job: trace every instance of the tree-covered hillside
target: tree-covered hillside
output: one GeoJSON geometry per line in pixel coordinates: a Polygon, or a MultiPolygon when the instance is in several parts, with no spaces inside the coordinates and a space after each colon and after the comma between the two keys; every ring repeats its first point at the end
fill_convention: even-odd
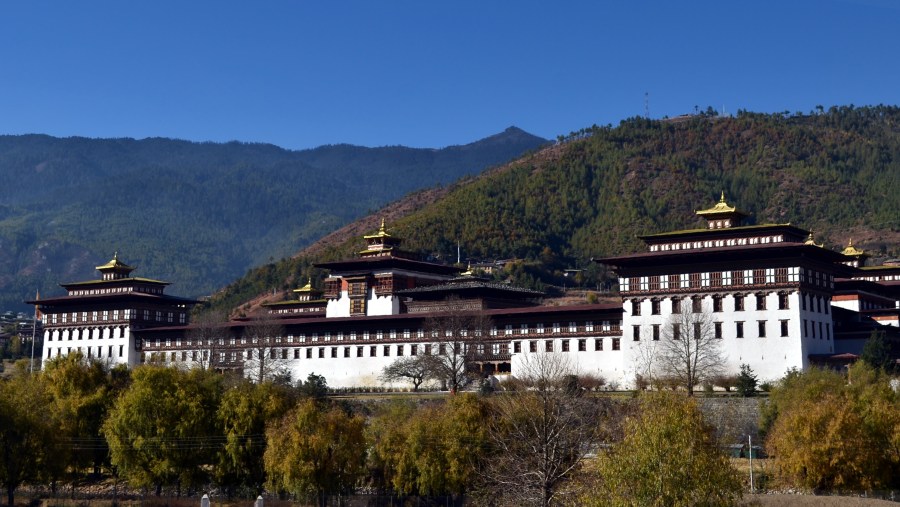
{"type": "MultiPolygon", "coordinates": [[[[405,247],[445,259],[455,259],[458,241],[466,258],[517,258],[531,260],[543,267],[543,277],[552,279],[554,270],[588,266],[590,258],[638,251],[642,244],[636,235],[700,226],[693,211],[713,205],[723,190],[729,201],[752,213],[756,223],[792,223],[812,230],[830,248],[840,248],[850,240],[880,258],[900,255],[900,108],[880,106],[863,108],[841,107],[806,115],[739,113],[737,117],[721,118],[710,114],[662,121],[631,118],[614,127],[594,127],[567,135],[556,145],[454,187],[429,204],[407,205],[403,200],[385,209],[393,233],[406,239],[405,247]]],[[[315,260],[350,255],[361,246],[359,228],[347,228],[352,234],[289,260],[263,266],[233,284],[216,299],[229,306],[271,290],[289,288],[295,277],[304,277],[315,260]]],[[[377,215],[366,222],[372,230],[377,215]]]]}
{"type": "Polygon", "coordinates": [[[122,259],[141,268],[137,274],[174,282],[173,293],[192,297],[211,293],[255,265],[292,253],[342,225],[412,191],[449,183],[532,150],[547,142],[513,127],[506,131],[471,144],[440,149],[416,149],[401,147],[366,148],[346,145],[330,146],[295,152],[264,144],[226,143],[196,143],[166,139],[116,139],[54,138],[42,135],[0,136],[0,275],[0,308],[24,310],[23,300],[33,297],[38,288],[43,295],[59,293],[58,283],[95,277],[94,267],[119,252],[122,259]]]}

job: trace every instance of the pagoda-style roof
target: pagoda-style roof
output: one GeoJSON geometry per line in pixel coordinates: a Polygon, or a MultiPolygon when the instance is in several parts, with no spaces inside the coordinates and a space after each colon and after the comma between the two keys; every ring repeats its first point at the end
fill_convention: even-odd
{"type": "Polygon", "coordinates": [[[374,234],[364,236],[367,246],[365,250],[358,253],[362,256],[377,255],[382,255],[398,248],[401,242],[400,238],[395,237],[388,233],[386,227],[384,218],[382,218],[381,225],[378,231],[374,234]]]}
{"type": "Polygon", "coordinates": [[[856,257],[865,255],[865,251],[857,248],[853,246],[852,237],[849,241],[847,246],[843,249],[842,254],[849,256],[856,257]]]}
{"type": "Polygon", "coordinates": [[[682,266],[686,268],[699,265],[708,266],[714,264],[729,264],[740,261],[742,266],[756,263],[769,263],[782,259],[791,259],[804,258],[810,261],[831,265],[839,275],[849,277],[858,274],[858,269],[841,264],[849,259],[840,253],[816,246],[799,243],[778,242],[743,246],[645,252],[624,256],[595,259],[596,262],[620,268],[645,268],[682,266]]]}
{"type": "Polygon", "coordinates": [[[118,259],[118,253],[115,251],[113,258],[105,264],[96,267],[97,270],[101,272],[103,280],[110,280],[128,277],[131,272],[135,270],[135,268],[126,264],[118,259]]]}
{"type": "Polygon", "coordinates": [[[691,239],[718,239],[723,238],[760,236],[767,233],[778,234],[784,234],[784,242],[803,242],[809,239],[810,231],[794,226],[789,223],[778,224],[774,223],[732,227],[721,229],[706,229],[702,228],[678,230],[637,236],[648,244],[691,239]]]}
{"type": "Polygon", "coordinates": [[[61,306],[73,307],[87,305],[145,302],[154,301],[167,304],[174,304],[193,305],[200,302],[196,300],[163,294],[152,294],[144,292],[134,291],[129,292],[111,293],[70,296],[64,296],[54,297],[25,301],[26,304],[36,304],[42,307],[61,306]]]}
{"type": "Polygon", "coordinates": [[[740,226],[743,219],[749,217],[749,213],[740,210],[736,207],[728,204],[725,198],[725,193],[723,191],[719,202],[710,208],[696,211],[695,214],[707,220],[709,228],[727,228],[740,226]]]}
{"type": "Polygon", "coordinates": [[[342,276],[349,274],[360,275],[367,274],[373,270],[392,269],[401,269],[416,272],[444,275],[451,275],[459,273],[460,269],[454,266],[400,257],[392,254],[387,255],[365,257],[314,264],[318,267],[331,270],[335,275],[342,276]]]}
{"type": "Polygon", "coordinates": [[[95,280],[61,283],[60,286],[67,289],[79,287],[96,286],[108,286],[113,287],[136,284],[153,285],[166,286],[172,284],[169,282],[140,277],[125,277],[122,278],[95,280]]]}
{"type": "Polygon", "coordinates": [[[482,296],[501,297],[512,299],[523,299],[544,297],[544,293],[539,291],[486,280],[478,278],[459,277],[446,283],[425,286],[396,291],[398,295],[411,297],[415,299],[439,299],[453,296],[468,297],[482,296]]]}

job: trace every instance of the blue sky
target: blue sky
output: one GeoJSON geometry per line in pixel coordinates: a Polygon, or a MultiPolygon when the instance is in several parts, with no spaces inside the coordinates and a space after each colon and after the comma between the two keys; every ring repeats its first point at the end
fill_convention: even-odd
{"type": "Polygon", "coordinates": [[[732,113],[740,109],[764,112],[811,111],[818,105],[900,104],[900,2],[873,0],[656,2],[410,1],[233,2],[229,1],[50,1],[0,2],[0,134],[43,133],[58,136],[117,137],[169,137],[200,141],[266,142],[293,149],[336,143],[437,147],[470,142],[514,125],[548,138],[595,124],[617,124],[621,119],[643,114],[647,92],[651,117],[673,116],[709,106],[732,113]]]}

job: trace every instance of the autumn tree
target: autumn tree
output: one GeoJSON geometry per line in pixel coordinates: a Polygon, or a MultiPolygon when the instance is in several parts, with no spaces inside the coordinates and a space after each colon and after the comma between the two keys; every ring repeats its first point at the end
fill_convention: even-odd
{"type": "Polygon", "coordinates": [[[251,496],[255,496],[261,493],[266,479],[263,457],[266,447],[265,435],[266,425],[279,419],[291,408],[295,397],[289,388],[271,383],[252,383],[248,380],[244,380],[225,390],[216,415],[225,440],[224,445],[218,451],[218,458],[214,473],[215,480],[224,490],[229,498],[233,497],[236,490],[243,490],[251,496]]]}
{"type": "Polygon", "coordinates": [[[427,319],[424,325],[425,331],[432,342],[432,353],[434,357],[435,374],[438,379],[446,383],[449,390],[454,394],[467,385],[478,376],[477,369],[477,361],[480,355],[484,353],[485,339],[489,332],[491,325],[490,319],[481,312],[473,311],[457,311],[441,316],[427,319]]]}
{"type": "Polygon", "coordinates": [[[683,308],[681,313],[674,313],[661,334],[658,362],[661,373],[686,390],[689,396],[693,396],[695,387],[706,381],[710,380],[722,372],[724,364],[724,359],[721,347],[721,339],[716,337],[714,325],[710,314],[695,308],[683,308]]]}
{"type": "Polygon", "coordinates": [[[381,485],[403,495],[435,496],[442,495],[464,495],[477,478],[484,455],[487,439],[488,408],[482,399],[470,393],[449,398],[446,403],[426,405],[416,408],[409,404],[399,403],[388,405],[374,417],[367,434],[371,451],[370,466],[381,485]]]}
{"type": "Polygon", "coordinates": [[[175,486],[179,495],[182,487],[191,487],[204,483],[210,465],[214,463],[217,449],[216,438],[220,433],[217,425],[216,412],[221,394],[221,377],[206,370],[193,369],[186,372],[173,368],[145,365],[134,370],[132,383],[116,401],[103,425],[103,432],[110,448],[111,461],[134,487],[154,486],[158,496],[164,486],[175,486]]]}
{"type": "Polygon", "coordinates": [[[55,478],[65,461],[59,459],[60,444],[54,417],[51,410],[51,401],[41,377],[27,374],[24,370],[15,373],[11,380],[0,381],[0,483],[7,491],[7,502],[10,507],[14,506],[14,493],[24,482],[55,478]]]}
{"type": "Polygon", "coordinates": [[[301,498],[315,498],[319,505],[326,506],[329,495],[351,493],[364,469],[365,459],[364,419],[360,416],[349,414],[337,406],[322,406],[311,398],[301,402],[280,420],[269,426],[266,432],[267,447],[264,456],[264,463],[268,478],[267,484],[272,490],[289,492],[301,498]]]}
{"type": "Polygon", "coordinates": [[[696,402],[683,394],[668,392],[641,393],[637,413],[627,418],[624,424],[624,438],[599,454],[593,482],[582,498],[582,504],[599,506],[670,507],[705,505],[735,505],[741,496],[741,483],[727,456],[720,451],[713,435],[713,428],[705,422],[696,402]]]}
{"type": "Polygon", "coordinates": [[[491,452],[483,473],[489,494],[502,498],[505,504],[547,506],[558,503],[560,491],[587,454],[593,450],[597,439],[601,410],[598,400],[583,396],[575,380],[575,369],[561,355],[549,353],[528,355],[516,372],[523,389],[492,399],[489,438],[491,452]]]}
{"type": "Polygon", "coordinates": [[[837,372],[814,369],[803,372],[790,372],[771,393],[770,404],[775,406],[763,412],[763,425],[770,425],[765,445],[787,478],[799,486],[810,488],[864,490],[875,488],[895,488],[900,484],[900,396],[890,388],[889,378],[860,360],[849,369],[850,382],[837,372]]]}
{"type": "Polygon", "coordinates": [[[243,362],[245,376],[258,383],[287,378],[289,384],[290,371],[289,367],[290,361],[287,356],[287,349],[276,346],[281,340],[284,329],[280,322],[273,316],[267,314],[251,320],[243,329],[242,340],[246,340],[247,344],[243,348],[246,355],[243,362]]]}
{"type": "Polygon", "coordinates": [[[79,351],[67,355],[54,358],[46,363],[42,375],[48,390],[51,412],[59,423],[59,435],[72,443],[68,448],[67,460],[60,459],[70,466],[73,474],[86,467],[93,467],[95,473],[99,473],[99,468],[108,459],[109,449],[100,432],[104,420],[110,407],[118,394],[119,387],[113,385],[111,374],[101,362],[88,360],[79,351]]]}

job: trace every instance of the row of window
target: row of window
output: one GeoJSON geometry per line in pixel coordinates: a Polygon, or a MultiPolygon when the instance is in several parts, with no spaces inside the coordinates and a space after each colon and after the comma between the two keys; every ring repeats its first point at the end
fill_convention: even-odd
{"type": "Polygon", "coordinates": [[[700,272],[621,278],[620,283],[622,292],[668,290],[681,289],[696,289],[710,287],[717,287],[782,284],[799,282],[821,287],[833,287],[833,276],[827,273],[795,267],[787,268],[770,268],[713,272],[700,272]]]}
{"type": "MultiPolygon", "coordinates": [[[[783,242],[783,235],[773,235],[771,236],[764,236],[744,238],[735,238],[712,240],[667,243],[650,246],[649,251],[665,251],[684,250],[733,246],[740,246],[775,243],[783,242]]],[[[725,228],[730,227],[730,220],[723,221],[712,221],[708,224],[709,228],[725,228]]]]}
{"type": "MultiPolygon", "coordinates": [[[[711,337],[717,339],[723,339],[723,322],[713,322],[711,328],[703,322],[689,323],[694,340],[711,337]],[[711,336],[706,335],[711,332],[711,336]]],[[[665,326],[657,324],[650,325],[650,339],[657,341],[664,335],[668,338],[678,340],[683,337],[683,325],[679,323],[675,323],[665,326]]],[[[816,331],[816,322],[812,322],[811,331],[812,338],[831,339],[831,332],[830,323],[818,322],[818,335],[816,331]]],[[[764,320],[756,321],[757,337],[762,338],[769,336],[768,329],[768,321],[764,320]]],[[[735,338],[745,338],[746,322],[742,321],[735,322],[735,338]]],[[[789,320],[778,320],[779,325],[780,337],[789,337],[789,320]]],[[[635,324],[632,328],[632,341],[641,341],[643,326],[635,324]]],[[[803,319],[803,337],[810,336],[808,321],[803,319]]]]}
{"type": "MultiPolygon", "coordinates": [[[[559,341],[560,345],[559,352],[568,352],[572,351],[585,352],[588,348],[588,343],[587,339],[582,339],[572,340],[564,339],[559,341]],[[572,342],[575,342],[575,349],[572,348],[572,342]]],[[[554,340],[543,340],[543,350],[540,350],[540,342],[537,340],[530,340],[526,342],[530,353],[536,353],[540,351],[547,352],[554,352],[554,340]]],[[[604,338],[593,338],[593,351],[604,351],[604,338]]],[[[522,353],[523,341],[513,341],[513,353],[522,353]]],[[[620,338],[611,338],[611,350],[617,351],[620,350],[620,338]]]]}
{"type": "MultiPolygon", "coordinates": [[[[466,344],[449,344],[440,343],[434,344],[383,345],[331,347],[285,348],[273,348],[261,350],[218,352],[221,361],[251,360],[258,359],[260,354],[264,354],[270,359],[274,360],[326,358],[377,357],[401,357],[405,355],[415,356],[419,354],[430,355],[434,353],[440,355],[450,354],[452,346],[455,353],[466,353],[466,344]]],[[[509,343],[505,343],[475,344],[475,355],[484,355],[488,353],[495,356],[509,355],[509,343]]],[[[168,357],[175,362],[180,355],[182,361],[208,359],[208,351],[198,351],[170,352],[168,357]]],[[[578,351],[583,352],[587,351],[588,343],[586,339],[570,340],[560,340],[560,352],[578,351]]],[[[531,340],[526,342],[529,352],[554,352],[554,340],[531,340]]],[[[593,343],[593,351],[604,351],[604,338],[594,338],[593,343]]],[[[523,349],[523,341],[513,341],[513,353],[521,353],[523,349]]],[[[611,350],[620,351],[620,338],[611,338],[611,350]]],[[[156,356],[151,352],[151,358],[156,356]]]]}
{"type": "Polygon", "coordinates": [[[146,321],[150,321],[174,323],[177,317],[179,324],[185,324],[187,320],[186,312],[167,312],[159,311],[126,309],[124,310],[109,310],[86,312],[88,311],[63,313],[54,313],[49,315],[50,324],[58,324],[100,322],[120,321],[120,317],[125,320],[137,319],[146,321]]]}
{"type": "MultiPolygon", "coordinates": [[[[755,311],[768,310],[768,294],[759,293],[749,295],[739,294],[732,295],[733,305],[733,311],[739,312],[746,310],[746,300],[749,299],[753,302],[755,311]]],[[[830,302],[829,298],[822,296],[807,294],[801,294],[801,306],[804,311],[808,309],[815,312],[829,314],[830,302]]],[[[711,295],[712,312],[717,313],[724,311],[724,300],[726,296],[720,295],[711,295]]],[[[688,299],[692,313],[703,313],[703,296],[694,296],[688,299]]],[[[789,294],[781,292],[777,295],[777,309],[782,310],[790,309],[790,301],[789,294]]],[[[662,315],[662,298],[652,298],[650,302],[651,315],[662,315]]],[[[682,298],[670,298],[670,309],[672,314],[682,314],[682,298]]],[[[641,306],[641,300],[635,299],[631,301],[631,311],[633,316],[640,316],[642,311],[641,306]]]]}
{"type": "Polygon", "coordinates": [[[102,288],[88,289],[79,289],[67,291],[69,296],[76,296],[97,295],[121,293],[138,292],[148,294],[160,295],[163,294],[163,289],[159,287],[140,287],[127,286],[123,287],[102,288]]]}
{"type": "Polygon", "coordinates": [[[111,330],[108,334],[108,338],[125,338],[125,326],[119,326],[110,328],[85,328],[69,329],[49,330],[47,341],[50,342],[54,341],[54,337],[56,337],[56,341],[71,340],[75,339],[80,340],[85,339],[89,340],[103,338],[103,331],[107,329],[111,330]]]}
{"type": "MultiPolygon", "coordinates": [[[[370,331],[329,332],[279,336],[263,339],[264,343],[296,343],[369,340],[399,340],[424,339],[426,334],[424,329],[411,330],[407,328],[400,330],[395,329],[370,331]]],[[[537,334],[556,334],[590,332],[618,332],[620,328],[620,321],[612,321],[606,320],[596,324],[592,321],[577,322],[573,321],[564,324],[557,322],[547,325],[543,323],[514,325],[506,325],[502,330],[493,326],[488,332],[492,336],[514,336],[537,334]]],[[[230,345],[247,345],[247,338],[243,337],[239,339],[232,337],[226,339],[230,345]]],[[[461,330],[456,332],[459,336],[466,337],[471,331],[472,336],[481,336],[481,329],[471,330],[461,330]]],[[[447,330],[443,333],[445,337],[454,337],[454,331],[447,330]]],[[[438,330],[433,330],[428,334],[433,338],[437,338],[439,334],[438,330]]],[[[220,337],[215,340],[220,345],[224,345],[226,341],[225,337],[220,337]]],[[[160,348],[160,339],[156,338],[155,347],[160,348]]],[[[171,346],[171,339],[166,339],[165,343],[167,347],[171,346]]],[[[176,346],[181,346],[181,340],[176,338],[176,346]]],[[[191,339],[186,339],[187,345],[191,345],[191,339]]],[[[257,343],[256,339],[252,339],[252,343],[257,343]]]]}
{"type": "MultiPolygon", "coordinates": [[[[75,347],[74,350],[79,351],[88,358],[95,357],[99,359],[108,358],[113,358],[114,349],[114,345],[109,345],[106,350],[106,354],[104,357],[104,350],[102,346],[92,347],[75,347]],[[94,356],[94,350],[96,350],[96,356],[94,356]]],[[[47,358],[49,359],[53,357],[53,352],[55,349],[57,357],[61,356],[63,347],[53,348],[48,347],[47,352],[47,358]]],[[[118,345],[118,357],[120,358],[124,357],[124,345],[118,345]]],[[[69,354],[73,352],[73,347],[66,347],[66,354],[69,354]]]]}

